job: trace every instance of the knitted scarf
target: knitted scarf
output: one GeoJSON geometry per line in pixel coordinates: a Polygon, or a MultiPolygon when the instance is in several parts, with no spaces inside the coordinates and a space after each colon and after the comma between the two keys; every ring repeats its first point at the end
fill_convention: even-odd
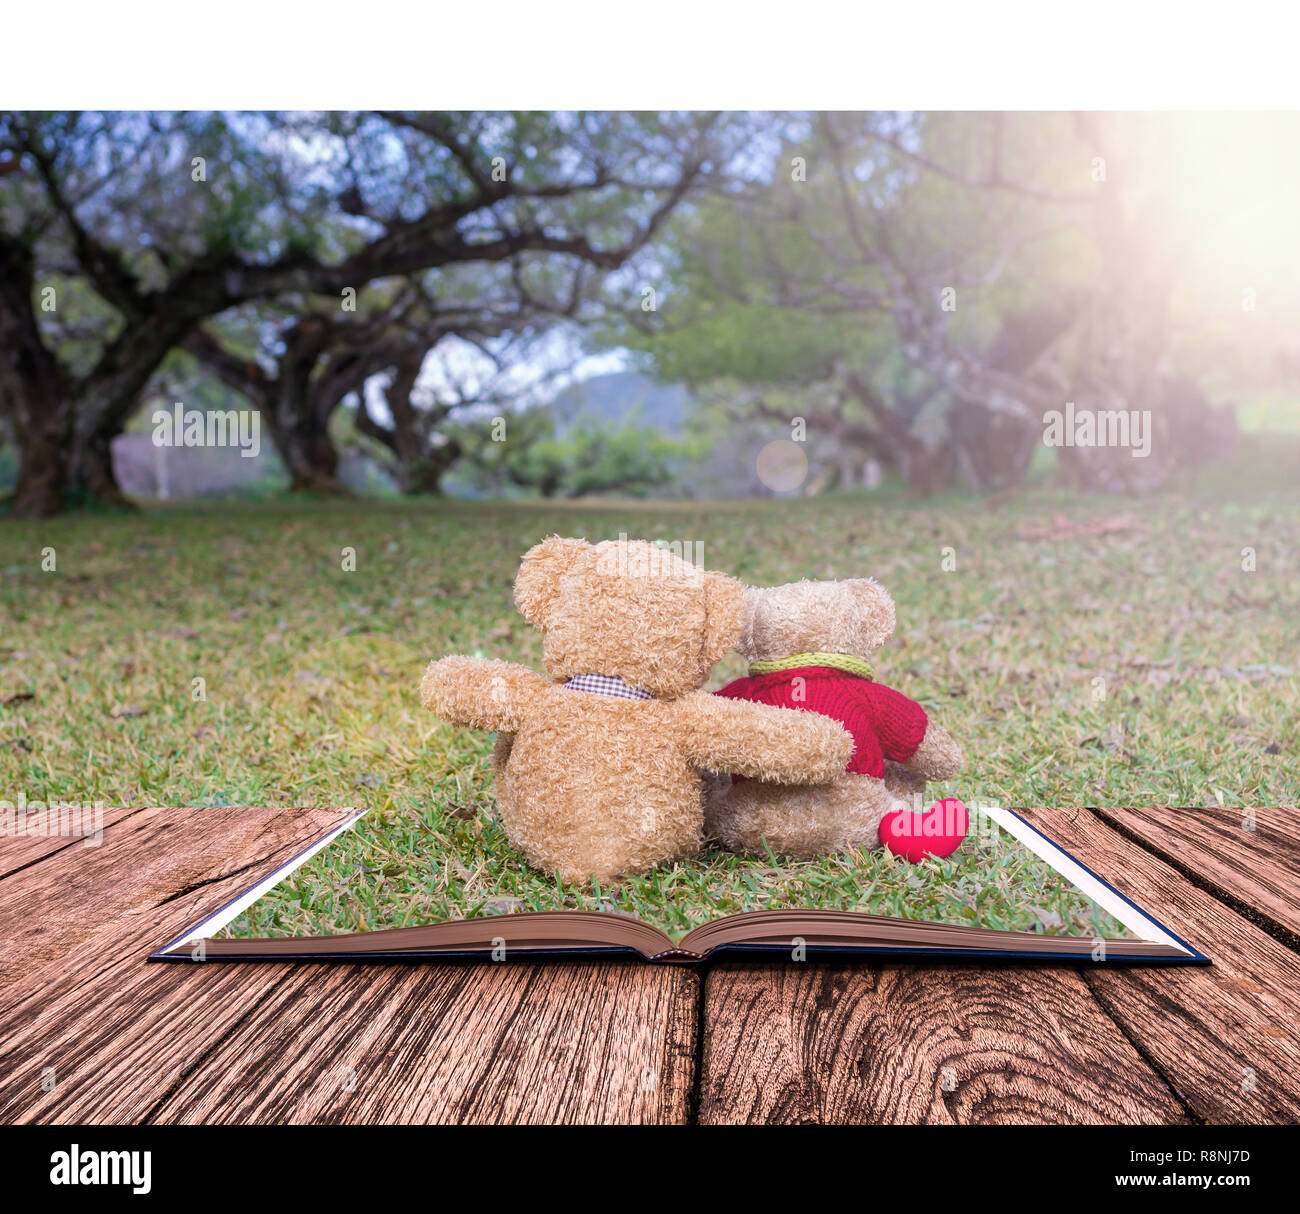
{"type": "Polygon", "coordinates": [[[749,664],[749,674],[760,675],[791,669],[816,666],[836,668],[868,680],[874,680],[874,671],[866,661],[853,655],[833,652],[814,651],[796,654],[786,658],[754,661],[749,664]]]}

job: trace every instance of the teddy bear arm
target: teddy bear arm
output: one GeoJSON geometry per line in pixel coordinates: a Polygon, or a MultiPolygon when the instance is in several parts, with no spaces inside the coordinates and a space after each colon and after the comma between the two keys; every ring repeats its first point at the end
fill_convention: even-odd
{"type": "Polygon", "coordinates": [[[709,695],[687,696],[676,703],[682,750],[691,765],[713,771],[734,773],[753,778],[795,784],[827,782],[843,772],[853,752],[853,739],[834,719],[807,711],[781,708],[709,695]]]}
{"type": "Polygon", "coordinates": [[[930,718],[921,742],[915,752],[903,762],[903,766],[929,780],[942,780],[951,778],[959,773],[963,766],[963,756],[960,747],[942,727],[930,718]]]}
{"type": "Polygon", "coordinates": [[[484,731],[517,732],[536,703],[541,692],[553,685],[546,679],[525,667],[501,661],[451,656],[430,663],[421,681],[421,699],[425,706],[444,719],[484,731]]]}

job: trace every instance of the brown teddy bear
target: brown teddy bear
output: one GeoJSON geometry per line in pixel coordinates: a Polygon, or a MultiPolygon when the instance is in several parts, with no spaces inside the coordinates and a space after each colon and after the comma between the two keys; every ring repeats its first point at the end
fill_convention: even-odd
{"type": "MultiPolygon", "coordinates": [[[[854,753],[846,768],[828,783],[789,787],[747,780],[712,785],[706,811],[706,829],[732,850],[807,858],[852,847],[879,847],[882,821],[888,813],[917,807],[927,779],[947,779],[961,771],[960,747],[913,701],[876,681],[867,660],[895,630],[895,608],[891,596],[871,578],[842,581],[805,581],[745,592],[746,620],[737,650],[751,661],[749,676],[730,683],[716,694],[728,699],[797,707],[831,716],[845,725],[856,739],[854,753]]],[[[929,854],[948,854],[935,845],[929,854]]]]}
{"type": "Polygon", "coordinates": [[[701,693],[713,666],[741,637],[744,587],[732,578],[704,571],[656,544],[622,539],[598,543],[552,536],[525,554],[515,582],[515,603],[543,636],[547,678],[513,663],[452,656],[433,662],[421,680],[423,704],[447,720],[500,734],[496,750],[496,796],[507,835],[531,863],[564,879],[611,879],[697,852],[702,840],[703,786],[697,768],[731,771],[766,780],[806,783],[828,780],[844,770],[853,748],[852,738],[831,718],[701,693]]]}

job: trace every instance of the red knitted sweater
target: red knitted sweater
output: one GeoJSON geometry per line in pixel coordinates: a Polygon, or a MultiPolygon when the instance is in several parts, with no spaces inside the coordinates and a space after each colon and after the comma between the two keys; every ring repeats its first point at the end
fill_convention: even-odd
{"type": "Polygon", "coordinates": [[[716,694],[770,705],[818,712],[839,721],[856,741],[846,771],[884,778],[885,760],[903,761],[914,755],[926,732],[929,718],[919,704],[886,686],[836,668],[821,666],[808,666],[740,678],[720,689],[716,694]]]}

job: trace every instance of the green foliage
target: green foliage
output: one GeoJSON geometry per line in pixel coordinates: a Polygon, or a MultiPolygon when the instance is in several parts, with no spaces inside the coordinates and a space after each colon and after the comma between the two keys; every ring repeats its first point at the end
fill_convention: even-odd
{"type": "Polygon", "coordinates": [[[64,368],[73,376],[84,375],[92,368],[105,347],[121,333],[123,325],[119,314],[98,295],[83,277],[63,274],[51,274],[36,284],[36,316],[44,337],[64,368]],[[54,307],[48,309],[43,305],[46,298],[52,299],[54,307]],[[44,294],[50,290],[54,291],[52,297],[44,294]]]}
{"type": "Polygon", "coordinates": [[[493,440],[495,423],[487,422],[460,428],[456,432],[466,449],[466,461],[474,471],[473,483],[482,490],[499,493],[506,485],[537,492],[540,496],[575,498],[605,493],[634,498],[671,481],[680,462],[704,457],[708,441],[698,435],[680,440],[668,437],[656,429],[627,422],[616,424],[585,420],[566,435],[557,434],[553,417],[544,406],[513,413],[505,420],[504,437],[493,440]]]}
{"type": "Polygon", "coordinates": [[[740,197],[712,198],[675,216],[660,257],[664,271],[657,312],[608,329],[602,339],[641,351],[662,378],[696,384],[708,412],[744,418],[761,404],[795,416],[812,397],[854,423],[869,421],[858,400],[843,386],[853,370],[909,424],[919,397],[940,424],[953,401],[934,369],[948,358],[922,349],[915,334],[927,328],[951,348],[982,358],[1009,320],[1057,312],[1069,322],[1046,362],[1064,385],[1087,385],[1103,365],[1124,366],[1131,333],[1150,322],[1151,339],[1137,359],[1160,360],[1160,374],[1188,377],[1217,400],[1269,390],[1299,365],[1291,320],[1299,300],[1300,246],[1289,238],[1297,182],[1295,116],[916,113],[820,116],[780,122],[781,149],[753,170],[740,197]],[[939,294],[953,288],[955,309],[940,313],[939,294]]]}
{"type": "Polygon", "coordinates": [[[545,456],[564,468],[562,493],[566,496],[577,497],[601,493],[612,493],[622,496],[637,496],[671,479],[673,461],[703,454],[689,441],[672,440],[653,429],[625,425],[587,426],[564,439],[553,440],[555,447],[545,456]]]}
{"type": "Polygon", "coordinates": [[[829,268],[804,224],[774,220],[769,227],[739,221],[735,202],[717,199],[705,202],[673,226],[670,242],[671,286],[662,303],[661,324],[647,331],[630,325],[608,330],[604,340],[646,353],[663,379],[697,384],[724,378],[760,385],[796,385],[826,378],[846,351],[860,352],[887,339],[887,327],[878,319],[864,324],[862,317],[823,314],[806,306],[789,306],[781,303],[776,288],[783,266],[796,266],[811,277],[829,268]]]}

